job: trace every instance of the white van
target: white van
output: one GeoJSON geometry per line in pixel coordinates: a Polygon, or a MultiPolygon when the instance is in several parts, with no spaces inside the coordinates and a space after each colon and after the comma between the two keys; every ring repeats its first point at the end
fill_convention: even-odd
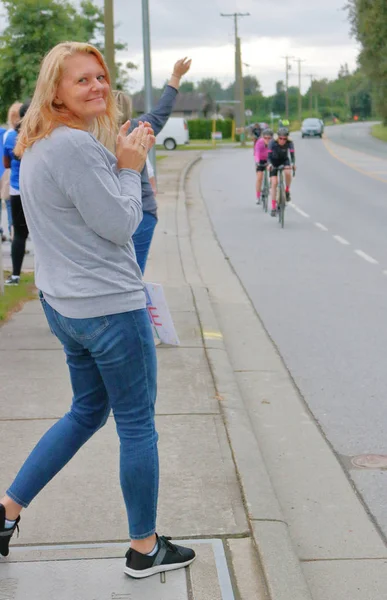
{"type": "Polygon", "coordinates": [[[187,121],[181,117],[170,117],[167,122],[156,138],[156,145],[164,145],[166,150],[174,150],[177,145],[189,144],[189,134],[187,121]]]}

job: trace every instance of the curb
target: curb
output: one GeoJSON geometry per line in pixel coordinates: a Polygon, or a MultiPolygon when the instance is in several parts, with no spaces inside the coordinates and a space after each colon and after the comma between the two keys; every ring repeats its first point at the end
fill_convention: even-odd
{"type": "Polygon", "coordinates": [[[181,261],[187,283],[191,288],[202,332],[203,343],[220,407],[241,489],[250,529],[260,560],[270,600],[313,600],[290,536],[289,530],[273,488],[232,368],[207,288],[203,286],[191,244],[188,212],[186,207],[185,182],[190,170],[201,160],[201,156],[196,156],[183,170],[180,176],[177,209],[177,227],[181,261]]]}

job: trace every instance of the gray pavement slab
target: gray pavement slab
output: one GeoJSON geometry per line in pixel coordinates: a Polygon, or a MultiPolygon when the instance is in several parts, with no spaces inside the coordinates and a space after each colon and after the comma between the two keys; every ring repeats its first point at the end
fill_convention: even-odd
{"type": "Polygon", "coordinates": [[[261,563],[264,571],[270,598],[272,600],[290,600],[291,593],[291,600],[310,600],[310,592],[305,580],[298,560],[295,554],[287,525],[280,522],[256,521],[252,523],[256,541],[257,541],[261,563]],[[280,552],[280,560],[277,558],[280,552]]]}
{"type": "Polygon", "coordinates": [[[219,405],[215,395],[214,385],[208,368],[208,364],[204,350],[200,348],[167,348],[159,347],[157,351],[158,366],[159,370],[158,386],[157,413],[162,414],[170,413],[174,414],[195,413],[219,413],[219,405]],[[175,385],[178,380],[179,385],[175,385]]]}
{"type": "MultiPolygon", "coordinates": [[[[194,416],[167,416],[158,418],[161,478],[159,510],[159,530],[173,536],[221,535],[246,532],[247,526],[243,505],[228,443],[220,418],[215,416],[198,415],[194,416]]],[[[118,443],[113,420],[109,419],[109,423],[90,440],[54,480],[42,491],[29,510],[24,513],[19,543],[31,544],[108,541],[128,539],[128,527],[118,477],[118,443]]],[[[10,483],[27,454],[51,424],[48,420],[0,422],[0,439],[7,449],[8,460],[1,468],[2,485],[10,483]]]]}
{"type": "Polygon", "coordinates": [[[15,314],[15,318],[5,323],[2,327],[0,339],[0,352],[3,350],[7,351],[12,350],[55,350],[61,348],[61,345],[55,336],[51,333],[45,317],[43,313],[25,313],[22,311],[15,314]]]}
{"type": "Polygon", "coordinates": [[[327,561],[307,563],[303,563],[303,569],[313,596],[313,600],[380,600],[387,597],[387,560],[357,560],[353,561],[327,561]]]}
{"type": "Polygon", "coordinates": [[[262,574],[261,565],[259,564],[256,550],[251,539],[246,538],[244,539],[228,539],[227,544],[229,549],[236,583],[240,600],[269,600],[266,585],[262,574]]]}
{"type": "Polygon", "coordinates": [[[202,341],[200,325],[195,311],[174,311],[172,314],[173,321],[178,334],[181,346],[186,347],[202,347],[202,341]]]}

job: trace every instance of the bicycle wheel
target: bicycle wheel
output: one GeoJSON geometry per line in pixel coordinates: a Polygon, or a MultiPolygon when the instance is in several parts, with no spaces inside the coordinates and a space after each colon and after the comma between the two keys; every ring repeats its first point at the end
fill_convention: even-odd
{"type": "Polygon", "coordinates": [[[265,171],[264,178],[264,195],[265,199],[264,204],[264,212],[267,213],[268,211],[269,191],[268,178],[267,171],[265,171]]]}
{"type": "Polygon", "coordinates": [[[262,210],[265,212],[267,212],[267,194],[265,186],[263,187],[262,196],[262,210]]]}
{"type": "Polygon", "coordinates": [[[283,188],[281,190],[280,206],[281,205],[280,219],[281,227],[284,228],[285,216],[285,211],[286,203],[285,194],[283,188]]]}

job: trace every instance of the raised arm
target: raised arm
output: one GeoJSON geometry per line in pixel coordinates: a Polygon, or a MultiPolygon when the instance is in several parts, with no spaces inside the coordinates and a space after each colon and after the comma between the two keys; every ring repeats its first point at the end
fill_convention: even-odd
{"type": "Polygon", "coordinates": [[[173,73],[159,101],[153,110],[138,117],[131,120],[131,130],[138,126],[139,121],[150,123],[156,136],[161,131],[171,114],[175,103],[180,84],[181,77],[187,73],[191,65],[191,60],[185,58],[178,60],[174,66],[173,73]]]}

